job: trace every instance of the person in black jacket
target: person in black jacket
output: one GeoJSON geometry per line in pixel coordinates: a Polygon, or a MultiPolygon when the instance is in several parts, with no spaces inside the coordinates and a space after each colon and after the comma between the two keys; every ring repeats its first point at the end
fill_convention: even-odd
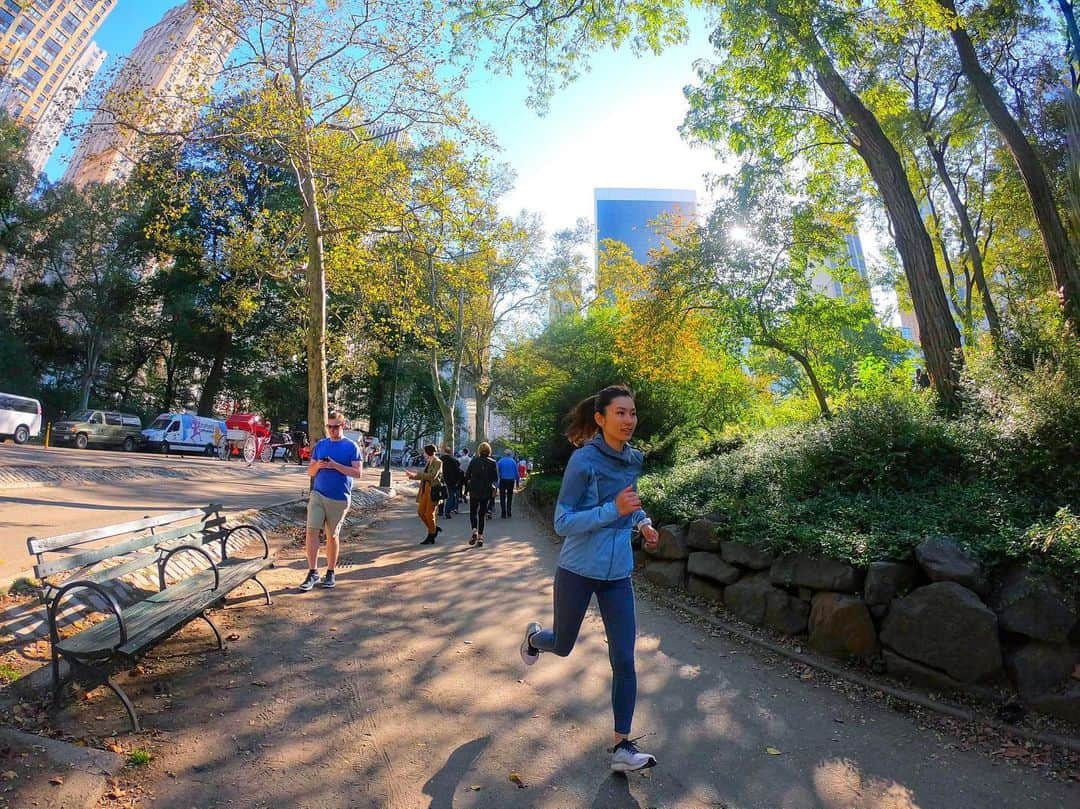
{"type": "Polygon", "coordinates": [[[470,462],[465,474],[466,487],[469,493],[469,511],[472,530],[469,546],[483,547],[485,520],[499,483],[499,475],[496,463],[491,458],[491,446],[486,442],[482,442],[477,449],[477,455],[470,462]]]}
{"type": "Polygon", "coordinates": [[[447,486],[448,494],[447,499],[438,505],[438,514],[448,519],[457,512],[461,478],[462,474],[460,463],[448,446],[443,445],[440,457],[442,463],[443,483],[447,486]]]}

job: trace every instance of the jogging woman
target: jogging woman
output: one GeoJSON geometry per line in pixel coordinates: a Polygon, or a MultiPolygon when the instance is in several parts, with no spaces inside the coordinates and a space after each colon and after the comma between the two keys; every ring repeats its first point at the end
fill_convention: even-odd
{"type": "Polygon", "coordinates": [[[635,487],[642,470],[643,455],[628,444],[638,421],[632,392],[624,386],[609,386],[578,404],[571,413],[567,437],[578,449],[572,454],[564,475],[556,506],[554,525],[556,532],[564,538],[554,582],[554,616],[552,629],[544,630],[536,621],[528,625],[519,651],[526,665],[534,665],[542,651],[566,657],[575,644],[589,602],[595,593],[604,624],[613,676],[611,697],[615,731],[611,770],[626,772],[656,766],[655,756],[639,751],[630,735],[637,689],[634,653],[636,634],[635,603],[631,580],[633,557],[630,541],[632,529],[639,529],[648,548],[655,548],[660,537],[642,508],[635,487]]]}

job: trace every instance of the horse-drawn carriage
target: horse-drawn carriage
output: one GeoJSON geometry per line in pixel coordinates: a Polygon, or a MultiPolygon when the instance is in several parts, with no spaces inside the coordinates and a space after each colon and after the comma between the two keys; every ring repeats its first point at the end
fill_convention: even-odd
{"type": "Polygon", "coordinates": [[[222,457],[226,459],[240,455],[249,465],[258,459],[264,462],[270,462],[276,457],[287,458],[294,445],[292,438],[286,434],[276,433],[271,430],[270,426],[261,416],[251,413],[234,413],[226,419],[226,439],[222,443],[222,457]]]}

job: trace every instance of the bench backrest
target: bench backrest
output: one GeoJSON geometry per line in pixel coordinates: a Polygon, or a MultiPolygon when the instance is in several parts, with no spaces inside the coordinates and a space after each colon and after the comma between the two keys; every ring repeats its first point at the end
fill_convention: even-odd
{"type": "Polygon", "coordinates": [[[130,557],[127,561],[87,577],[99,582],[115,579],[153,564],[158,560],[158,548],[181,544],[202,544],[217,538],[224,529],[225,519],[219,503],[209,506],[162,514],[124,523],[44,538],[31,537],[27,539],[28,552],[38,559],[34,567],[35,577],[46,581],[54,575],[91,566],[101,561],[130,557]],[[79,549],[90,543],[98,543],[93,548],[79,549]]]}

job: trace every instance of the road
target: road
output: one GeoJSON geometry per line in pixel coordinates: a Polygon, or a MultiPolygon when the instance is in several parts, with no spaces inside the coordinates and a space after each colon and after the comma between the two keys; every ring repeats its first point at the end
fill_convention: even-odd
{"type": "Polygon", "coordinates": [[[1080,785],[1053,781],[1015,762],[964,748],[967,743],[867,696],[835,690],[815,677],[804,679],[790,665],[678,616],[639,592],[637,657],[639,692],[634,731],[660,764],[644,775],[616,776],[609,773],[610,672],[600,618],[591,608],[577,646],[567,659],[546,655],[528,670],[518,658],[519,635],[529,619],[550,623],[552,575],[558,550],[547,531],[522,510],[513,520],[493,520],[483,550],[466,546],[467,519],[453,518],[433,546],[418,546],[423,530],[407,495],[389,506],[372,524],[346,530],[336,590],[295,591],[307,568],[299,547],[286,547],[265,579],[275,601],[269,608],[253,595],[212,616],[231,641],[227,655],[213,652],[209,630],[196,621],[121,681],[133,696],[148,732],[129,737],[123,710],[107,690],[71,703],[57,720],[62,733],[109,738],[123,749],[148,748],[153,757],[147,767],[127,768],[121,788],[143,790],[147,806],[235,809],[260,807],[410,809],[557,809],[666,807],[688,809],[1020,809],[1080,807],[1080,785]]]}
{"type": "MultiPolygon", "coordinates": [[[[0,468],[61,467],[70,472],[73,467],[104,471],[133,467],[146,471],[147,475],[114,481],[75,481],[63,486],[42,486],[34,488],[0,489],[0,586],[31,568],[33,560],[26,553],[27,536],[48,536],[130,520],[157,513],[219,502],[231,510],[268,505],[301,496],[308,486],[304,467],[282,463],[246,465],[237,461],[100,451],[0,446],[0,468]],[[166,477],[151,474],[160,468],[182,472],[185,477],[166,477]]],[[[365,482],[377,482],[379,470],[365,470],[365,482]]]]}

